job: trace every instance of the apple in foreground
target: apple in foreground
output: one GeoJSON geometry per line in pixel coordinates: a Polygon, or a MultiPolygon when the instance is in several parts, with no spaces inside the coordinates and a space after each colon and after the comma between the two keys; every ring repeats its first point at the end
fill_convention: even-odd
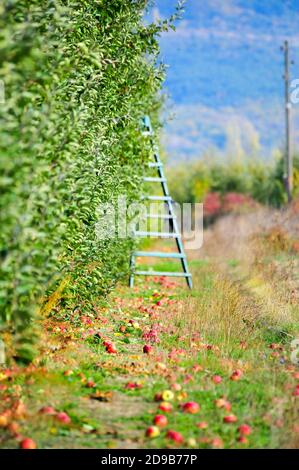
{"type": "Polygon", "coordinates": [[[150,426],[146,431],[146,437],[153,438],[158,437],[160,435],[160,431],[158,427],[156,426],[150,426]]]}
{"type": "Polygon", "coordinates": [[[36,449],[37,447],[36,443],[30,438],[24,438],[20,443],[20,448],[23,449],[36,449]]]}
{"type": "Polygon", "coordinates": [[[207,429],[208,427],[208,423],[204,421],[202,422],[197,423],[197,428],[202,429],[207,429]]]}
{"type": "Polygon", "coordinates": [[[184,412],[192,414],[195,414],[199,412],[200,408],[199,404],[195,402],[191,401],[186,403],[182,406],[184,412]]]}
{"type": "Polygon", "coordinates": [[[106,351],[110,354],[116,354],[117,352],[117,350],[114,344],[110,344],[110,345],[106,347],[106,351]]]}
{"type": "Polygon", "coordinates": [[[171,403],[165,402],[161,402],[159,406],[159,409],[162,411],[166,412],[170,412],[172,411],[172,407],[171,403]]]}
{"type": "Polygon", "coordinates": [[[147,354],[151,354],[153,350],[153,347],[150,345],[144,345],[143,349],[143,353],[147,354]]]}
{"type": "Polygon", "coordinates": [[[235,370],[231,375],[230,378],[232,381],[236,381],[240,380],[241,377],[243,373],[242,372],[240,369],[235,370]]]}
{"type": "Polygon", "coordinates": [[[239,432],[241,436],[247,436],[251,434],[252,430],[250,426],[246,424],[243,424],[239,426],[238,431],[239,432]]]}
{"type": "Polygon", "coordinates": [[[223,418],[224,423],[233,423],[237,422],[237,417],[233,414],[229,415],[228,415],[223,418]]]}
{"type": "Polygon", "coordinates": [[[167,438],[177,443],[182,443],[183,441],[184,440],[182,435],[178,432],[171,430],[169,430],[166,435],[166,439],[167,438]]]}
{"type": "Polygon", "coordinates": [[[64,412],[60,412],[56,414],[56,417],[58,421],[64,424],[69,424],[71,422],[71,418],[64,412]]]}
{"type": "Polygon", "coordinates": [[[212,379],[215,384],[218,384],[222,382],[222,380],[221,376],[217,375],[214,375],[212,379]]]}
{"type": "Polygon", "coordinates": [[[48,415],[54,415],[56,414],[56,410],[51,406],[45,406],[43,407],[39,410],[40,415],[41,414],[48,415]]]}
{"type": "Polygon", "coordinates": [[[153,420],[154,424],[155,425],[159,427],[163,427],[167,426],[168,422],[168,420],[166,416],[162,415],[156,415],[153,420]]]}

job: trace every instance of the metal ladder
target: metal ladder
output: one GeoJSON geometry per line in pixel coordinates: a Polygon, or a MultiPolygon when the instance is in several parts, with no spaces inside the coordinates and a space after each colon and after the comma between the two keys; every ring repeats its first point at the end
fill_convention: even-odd
{"type": "MultiPolygon", "coordinates": [[[[169,220],[171,232],[158,232],[135,231],[135,236],[140,237],[148,237],[146,236],[175,239],[178,253],[156,252],[136,251],[132,253],[130,261],[130,268],[131,270],[129,284],[130,288],[134,286],[134,276],[149,276],[182,277],[186,279],[187,286],[192,289],[192,276],[188,269],[187,260],[177,222],[172,199],[169,193],[167,182],[163,169],[163,164],[161,161],[158,149],[154,145],[152,139],[153,152],[155,161],[148,164],[149,168],[156,168],[158,173],[158,177],[144,177],[143,181],[151,183],[161,183],[163,196],[145,196],[143,199],[150,201],[165,202],[166,214],[153,214],[149,213],[145,216],[149,218],[169,220]],[[146,257],[167,258],[180,259],[182,268],[182,272],[135,271],[135,257],[146,257]]],[[[153,131],[149,116],[143,117],[144,134],[153,137],[153,131]]]]}

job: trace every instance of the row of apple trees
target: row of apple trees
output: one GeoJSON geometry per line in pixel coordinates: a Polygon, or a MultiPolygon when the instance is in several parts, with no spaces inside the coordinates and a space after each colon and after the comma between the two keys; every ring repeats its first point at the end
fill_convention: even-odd
{"type": "Polygon", "coordinates": [[[151,23],[145,15],[148,1],[143,0],[3,0],[0,6],[0,81],[1,89],[0,112],[0,261],[0,334],[4,337],[8,330],[14,339],[13,353],[18,359],[31,360],[35,326],[46,307],[57,308],[55,293],[60,292],[59,302],[64,302],[74,311],[91,309],[94,301],[109,291],[117,281],[127,275],[129,254],[132,247],[131,239],[107,237],[101,240],[97,235],[98,209],[103,203],[112,203],[125,194],[128,203],[139,198],[141,188],[140,177],[148,157],[148,143],[140,133],[140,119],[144,112],[157,116],[161,99],[157,96],[165,72],[157,60],[159,34],[168,29],[172,22],[151,23]]]}

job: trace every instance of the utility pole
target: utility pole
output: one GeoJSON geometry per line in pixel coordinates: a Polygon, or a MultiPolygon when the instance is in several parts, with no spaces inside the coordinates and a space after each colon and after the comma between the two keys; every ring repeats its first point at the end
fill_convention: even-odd
{"type": "Polygon", "coordinates": [[[283,47],[284,55],[284,62],[285,72],[284,76],[285,84],[285,113],[286,131],[285,154],[285,172],[284,177],[286,190],[288,198],[288,202],[292,202],[293,182],[293,163],[292,159],[291,138],[291,113],[290,90],[290,67],[289,48],[289,44],[286,40],[283,47]]]}

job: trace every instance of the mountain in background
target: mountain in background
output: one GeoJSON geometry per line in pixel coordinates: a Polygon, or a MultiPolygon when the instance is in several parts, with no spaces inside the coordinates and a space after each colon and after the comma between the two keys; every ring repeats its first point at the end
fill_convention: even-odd
{"type": "MultiPolygon", "coordinates": [[[[284,105],[283,54],[280,48],[286,38],[290,41],[291,55],[296,64],[292,66],[292,78],[299,78],[299,0],[221,0],[187,0],[184,17],[177,25],[177,31],[167,33],[161,37],[161,58],[168,66],[165,89],[169,97],[168,111],[174,114],[174,119],[169,122],[166,128],[165,144],[171,161],[188,158],[195,158],[212,149],[216,152],[234,154],[244,153],[257,154],[270,158],[274,150],[283,146],[284,138],[284,105]]],[[[151,14],[153,19],[166,18],[174,11],[176,0],[157,0],[151,14]]],[[[299,108],[293,105],[294,142],[299,143],[299,108]]]]}

